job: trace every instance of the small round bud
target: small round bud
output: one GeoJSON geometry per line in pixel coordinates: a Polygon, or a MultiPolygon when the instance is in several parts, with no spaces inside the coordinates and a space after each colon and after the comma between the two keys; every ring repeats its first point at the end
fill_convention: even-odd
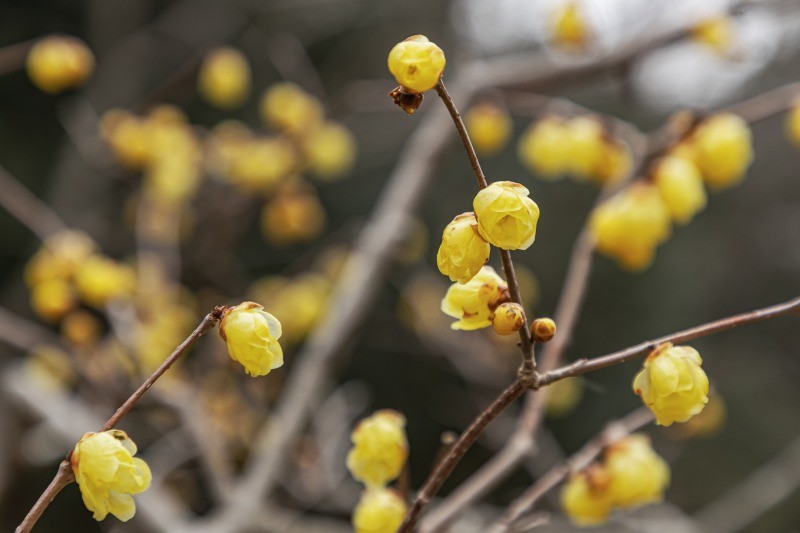
{"type": "Polygon", "coordinates": [[[475,148],[479,153],[490,155],[497,153],[505,146],[512,133],[513,125],[511,118],[506,110],[490,103],[477,104],[465,114],[464,121],[475,148]]]}
{"type": "Polygon", "coordinates": [[[678,223],[685,224],[689,222],[693,216],[705,207],[707,199],[701,173],[695,164],[691,160],[673,156],[667,156],[659,160],[653,174],[653,178],[672,219],[678,223]]]}
{"type": "Polygon", "coordinates": [[[385,533],[396,532],[399,528],[407,511],[407,506],[403,498],[394,490],[381,487],[379,488],[368,488],[362,495],[353,513],[352,522],[355,533],[385,533]]]}
{"type": "Polygon", "coordinates": [[[445,67],[446,61],[443,51],[436,44],[431,42],[424,35],[414,35],[399,43],[390,52],[388,58],[388,68],[399,84],[409,92],[423,92],[436,86],[440,79],[445,67]]]}
{"type": "Polygon", "coordinates": [[[702,122],[696,129],[692,139],[696,149],[697,157],[696,162],[707,185],[713,189],[720,190],[738,183],[744,178],[746,171],[753,159],[752,136],[748,123],[740,117],[731,113],[720,113],[712,116],[702,122]]]}
{"type": "Polygon", "coordinates": [[[251,73],[250,66],[245,56],[239,51],[231,47],[221,47],[209,53],[204,59],[198,75],[198,91],[205,100],[216,107],[223,109],[233,109],[243,104],[249,95],[251,86],[251,73]]]}
{"type": "Polygon", "coordinates": [[[522,306],[516,303],[508,302],[500,305],[496,309],[492,319],[492,325],[495,332],[501,335],[511,335],[520,329],[525,323],[525,315],[522,306]]]}
{"type": "Polygon", "coordinates": [[[540,318],[533,320],[531,327],[531,331],[534,342],[548,342],[556,335],[556,324],[551,318],[540,318]]]}
{"type": "Polygon", "coordinates": [[[29,51],[26,66],[28,75],[34,84],[41,90],[47,93],[54,94],[60,93],[68,89],[82,86],[94,69],[94,55],[83,41],[77,38],[69,36],[49,36],[38,41],[29,51]]]}

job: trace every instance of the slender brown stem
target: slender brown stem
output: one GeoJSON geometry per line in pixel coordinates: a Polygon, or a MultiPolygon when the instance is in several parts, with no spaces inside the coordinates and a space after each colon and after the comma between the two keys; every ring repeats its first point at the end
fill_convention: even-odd
{"type": "MultiPolygon", "coordinates": [[[[486,188],[488,184],[477,155],[459,111],[441,79],[435,89],[449,112],[464,146],[480,189],[486,188]]],[[[520,345],[523,356],[523,364],[521,370],[522,376],[535,376],[536,364],[533,349],[533,344],[527,324],[527,318],[525,318],[526,326],[519,329],[520,345]]],[[[521,296],[511,256],[509,251],[500,249],[500,254],[507,283],[512,301],[524,307],[521,296]]]]}
{"type": "MultiPolygon", "coordinates": [[[[226,307],[218,306],[205,316],[203,320],[197,327],[152,374],[116,411],[106,422],[100,431],[107,431],[113,428],[118,424],[122,417],[126,415],[148,390],[179,358],[183,356],[196,341],[204,334],[218,324],[226,307]]],[[[15,533],[26,533],[31,530],[46,509],[56,496],[65,486],[75,480],[70,463],[71,451],[67,454],[66,460],[62,461],[54,478],[17,528],[15,533]]]]}
{"type": "Polygon", "coordinates": [[[578,376],[596,370],[623,363],[637,357],[645,355],[653,350],[657,346],[666,342],[681,343],[716,333],[790,314],[800,314],[800,297],[792,300],[779,304],[732,316],[660,337],[654,340],[646,341],[617,352],[589,359],[580,359],[571,364],[562,367],[542,374],[539,381],[541,387],[562,379],[578,376]]]}
{"type": "Polygon", "coordinates": [[[54,233],[66,228],[64,222],[54,213],[52,209],[38,198],[26,188],[9,172],[0,165],[0,204],[21,223],[30,229],[42,241],[54,233]]]}
{"type": "Polygon", "coordinates": [[[601,433],[591,440],[566,461],[554,467],[538,479],[533,485],[514,500],[503,515],[490,529],[490,533],[504,533],[526,512],[530,509],[546,494],[556,486],[568,475],[572,472],[581,470],[587,466],[608,446],[646,425],[653,420],[653,414],[646,408],[642,407],[616,421],[609,423],[601,433]]]}
{"type": "Polygon", "coordinates": [[[531,382],[525,378],[520,378],[502,392],[489,407],[482,412],[462,434],[456,442],[448,451],[444,458],[438,463],[415,498],[398,531],[400,533],[409,533],[413,530],[422,511],[432,497],[436,494],[457,464],[489,424],[509,405],[531,386],[531,382]]]}

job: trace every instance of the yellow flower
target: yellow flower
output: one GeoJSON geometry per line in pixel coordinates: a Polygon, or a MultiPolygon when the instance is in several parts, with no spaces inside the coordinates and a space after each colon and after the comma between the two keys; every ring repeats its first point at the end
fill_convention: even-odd
{"type": "Polygon", "coordinates": [[[473,278],[488,260],[490,255],[490,246],[480,235],[477,228],[478,224],[474,213],[468,212],[456,216],[445,228],[442,235],[442,241],[437,254],[437,264],[441,273],[460,283],[466,283],[473,278]]]}
{"type": "Polygon", "coordinates": [[[296,157],[289,143],[285,139],[268,137],[255,137],[244,141],[235,148],[227,153],[229,157],[226,168],[227,172],[226,176],[233,184],[247,192],[253,193],[269,191],[282,180],[291,178],[297,162],[296,157]]]}
{"type": "Polygon", "coordinates": [[[322,121],[325,112],[320,102],[297,85],[289,82],[281,82],[272,86],[263,93],[259,105],[260,112],[263,122],[276,127],[292,135],[298,135],[310,130],[322,121]]]}
{"type": "Polygon", "coordinates": [[[786,121],[786,133],[789,138],[796,146],[800,147],[800,104],[795,104],[789,112],[786,121]]]}
{"type": "Polygon", "coordinates": [[[668,436],[675,438],[689,439],[698,438],[707,438],[718,434],[725,424],[727,415],[727,409],[724,401],[718,391],[715,391],[714,395],[709,397],[709,401],[701,412],[684,423],[674,426],[668,436]]]}
{"type": "Polygon", "coordinates": [[[504,280],[489,266],[484,266],[467,284],[455,283],[449,288],[441,303],[441,309],[445,314],[459,320],[451,324],[451,328],[457,330],[473,330],[488,327],[491,323],[492,314],[500,304],[509,301],[508,288],[504,280]]]}
{"type": "Polygon", "coordinates": [[[729,50],[734,41],[734,34],[732,21],[730,17],[726,16],[718,16],[703,20],[696,25],[692,30],[692,35],[695,41],[705,45],[709,47],[716,52],[722,54],[726,54],[729,50]]]}
{"type": "Polygon", "coordinates": [[[261,214],[261,229],[264,236],[271,244],[282,245],[311,240],[317,237],[323,231],[327,218],[324,208],[314,192],[300,191],[291,191],[286,193],[282,193],[274,197],[271,202],[265,205],[261,214]]]}
{"type": "Polygon", "coordinates": [[[495,311],[492,318],[492,324],[494,331],[500,335],[510,335],[516,332],[525,325],[525,314],[521,305],[511,302],[507,302],[499,305],[495,311]]]}
{"type": "Polygon", "coordinates": [[[575,178],[590,178],[596,176],[606,161],[605,157],[607,148],[603,126],[597,119],[589,116],[578,116],[572,118],[566,123],[567,133],[565,139],[566,145],[564,149],[566,153],[566,168],[575,178]]]}
{"type": "Polygon", "coordinates": [[[478,221],[478,231],[483,238],[493,245],[506,250],[526,250],[534,241],[540,212],[538,205],[528,197],[530,191],[521,184],[509,181],[493,182],[477,194],[473,201],[473,208],[478,221]]]}
{"type": "Polygon", "coordinates": [[[653,178],[661,196],[673,220],[681,224],[687,224],[693,216],[705,207],[707,201],[701,173],[694,163],[686,159],[673,156],[667,156],[658,161],[653,178]]]}
{"type": "Polygon", "coordinates": [[[435,43],[431,42],[424,35],[413,35],[393,47],[388,56],[388,68],[399,84],[407,90],[413,92],[424,92],[434,87],[438,84],[445,67],[446,61],[443,51],[435,43]]]}
{"type": "Polygon", "coordinates": [[[468,132],[476,150],[480,153],[490,155],[496,153],[505,146],[512,132],[512,120],[506,111],[495,105],[488,103],[484,103],[472,107],[466,114],[464,120],[468,132]]]}
{"type": "Polygon", "coordinates": [[[545,179],[555,179],[565,173],[569,164],[568,142],[569,129],[561,118],[550,116],[531,124],[525,131],[521,137],[518,146],[518,155],[522,162],[534,173],[545,179]]]}
{"type": "Polygon", "coordinates": [[[82,232],[73,230],[62,230],[49,237],[44,241],[43,245],[26,264],[24,274],[26,284],[30,287],[42,282],[53,279],[68,280],[72,279],[78,266],[91,256],[95,251],[96,245],[92,239],[82,232]]]}
{"type": "Polygon", "coordinates": [[[102,256],[97,255],[88,259],[78,267],[75,278],[76,287],[82,300],[93,307],[103,307],[108,301],[131,296],[136,286],[136,275],[131,267],[102,256]]]}
{"type": "Polygon", "coordinates": [[[353,447],[347,455],[347,467],[353,477],[369,487],[382,487],[399,476],[405,464],[408,454],[408,445],[405,432],[405,418],[399,412],[387,409],[378,411],[371,416],[362,420],[356,427],[351,436],[353,447]]]}
{"type": "Polygon", "coordinates": [[[602,466],[595,464],[585,470],[571,476],[562,489],[560,499],[564,511],[571,521],[578,526],[593,526],[602,524],[607,520],[613,504],[609,490],[610,478],[608,473],[602,466]]]}
{"type": "Polygon", "coordinates": [[[751,142],[751,134],[748,124],[739,116],[729,113],[725,113],[712,116],[701,123],[694,133],[693,139],[697,152],[697,163],[707,184],[714,189],[722,189],[737,183],[742,180],[752,160],[753,154],[751,142]]]}
{"type": "Polygon", "coordinates": [[[246,58],[240,51],[230,47],[222,47],[210,52],[204,59],[198,75],[198,90],[202,97],[214,106],[224,109],[230,109],[240,106],[247,98],[250,92],[251,80],[251,73],[249,64],[246,58]]]}
{"type": "Polygon", "coordinates": [[[28,75],[35,85],[42,91],[53,94],[62,92],[67,89],[81,86],[91,74],[94,68],[94,57],[92,53],[83,41],[77,38],[69,36],[49,36],[38,41],[30,50],[27,57],[26,66],[28,75]]]}
{"type": "Polygon", "coordinates": [[[702,359],[696,350],[688,346],[674,346],[670,343],[664,343],[655,349],[647,358],[642,369],[635,377],[633,384],[633,390],[653,412],[659,425],[669,426],[674,422],[685,422],[702,411],[708,401],[709,381],[701,366],[702,359]]]}
{"type": "Polygon", "coordinates": [[[303,150],[308,167],[314,175],[323,180],[330,181],[342,176],[352,169],[356,156],[357,144],[354,136],[346,127],[334,122],[327,122],[312,130],[303,140],[303,150]]]}
{"type": "Polygon", "coordinates": [[[384,488],[369,488],[363,494],[353,513],[352,522],[355,533],[396,533],[400,526],[407,511],[407,506],[404,500],[393,490],[384,488]]]}
{"type": "Polygon", "coordinates": [[[580,50],[586,47],[589,43],[592,37],[592,32],[579,5],[573,1],[568,1],[558,8],[551,16],[549,22],[549,28],[551,39],[555,44],[569,50],[580,50]]]}
{"type": "Polygon", "coordinates": [[[627,146],[615,141],[605,141],[604,146],[603,153],[598,165],[590,176],[595,181],[600,184],[613,183],[625,177],[630,171],[633,163],[631,153],[627,146]]]}
{"type": "Polygon", "coordinates": [[[102,520],[110,513],[122,521],[127,521],[135,515],[135,503],[131,495],[141,493],[149,487],[152,477],[149,467],[143,460],[133,457],[137,450],[136,446],[122,430],[112,430],[96,433],[88,433],[83,436],[74,449],[71,459],[72,468],[81,492],[84,503],[98,521],[102,520]]]}
{"type": "Polygon", "coordinates": [[[650,503],[658,502],[663,499],[663,494],[670,481],[670,470],[666,462],[653,451],[649,438],[642,434],[634,434],[626,437],[606,449],[604,465],[610,475],[609,491],[615,507],[631,508],[650,503]]]}
{"type": "Polygon", "coordinates": [[[670,220],[668,210],[655,186],[647,183],[636,183],[618,193],[595,209],[590,219],[590,229],[595,240],[597,249],[601,252],[615,258],[622,267],[631,270],[641,270],[651,263],[656,246],[666,239],[670,233],[670,220]]]}
{"type": "Polygon", "coordinates": [[[132,169],[142,169],[147,163],[150,156],[150,129],[146,121],[141,119],[126,111],[118,109],[112,109],[103,114],[100,127],[102,136],[119,162],[132,169]]]}
{"type": "Polygon", "coordinates": [[[59,320],[71,310],[72,310],[77,302],[77,299],[73,289],[67,281],[55,278],[40,282],[33,286],[31,290],[31,306],[38,315],[46,320],[55,322],[59,320]]]}
{"type": "Polygon", "coordinates": [[[70,313],[64,319],[61,325],[61,335],[69,342],[78,346],[86,346],[94,344],[100,338],[101,330],[101,325],[98,319],[92,314],[86,311],[79,310],[70,313]]]}
{"type": "Polygon", "coordinates": [[[241,364],[245,369],[247,373],[254,377],[265,375],[274,369],[283,366],[283,352],[278,340],[281,336],[281,324],[274,316],[264,311],[262,306],[253,302],[244,302],[235,307],[229,309],[225,314],[219,325],[220,334],[226,342],[230,357],[241,364]]]}

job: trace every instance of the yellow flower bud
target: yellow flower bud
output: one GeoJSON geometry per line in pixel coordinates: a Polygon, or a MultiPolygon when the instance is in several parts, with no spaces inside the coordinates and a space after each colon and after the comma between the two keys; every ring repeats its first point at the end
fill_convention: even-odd
{"type": "Polygon", "coordinates": [[[145,175],[144,188],[148,195],[169,204],[182,202],[193,196],[201,180],[200,169],[194,162],[181,157],[163,157],[149,166],[145,175]]]}
{"type": "Polygon", "coordinates": [[[625,177],[631,170],[633,162],[631,153],[627,146],[617,142],[611,141],[605,142],[603,153],[598,166],[594,171],[590,177],[598,183],[603,184],[615,182],[625,177]]]}
{"type": "Polygon", "coordinates": [[[705,207],[707,201],[701,173],[694,163],[686,159],[673,156],[668,156],[659,160],[656,165],[653,177],[660,194],[673,220],[681,224],[686,224],[701,210],[705,207]]]}
{"type": "Polygon", "coordinates": [[[331,181],[342,176],[351,170],[355,161],[357,146],[356,139],[348,129],[338,123],[327,122],[312,130],[303,140],[303,150],[308,167],[315,176],[325,181],[331,181]]]}
{"type": "Polygon", "coordinates": [[[265,205],[261,215],[261,228],[263,236],[271,243],[282,245],[311,240],[320,235],[326,223],[326,216],[324,208],[317,197],[312,192],[290,192],[277,195],[270,203],[265,205]]]}
{"type": "Polygon", "coordinates": [[[536,342],[549,342],[555,336],[557,328],[554,320],[547,318],[540,318],[534,320],[531,325],[531,329],[533,340],[536,342]]]}
{"type": "Polygon", "coordinates": [[[244,302],[235,307],[228,309],[219,324],[219,330],[220,334],[227,344],[229,356],[242,365],[247,373],[254,377],[266,375],[272,370],[283,366],[283,352],[278,340],[281,336],[281,323],[272,315],[264,311],[262,306],[253,302],[244,302]]]}
{"type": "Polygon", "coordinates": [[[521,184],[509,181],[493,182],[477,194],[473,201],[473,208],[478,221],[478,231],[483,238],[493,245],[506,250],[526,250],[534,241],[540,212],[538,205],[528,197],[530,191],[521,184]]]}
{"type": "Polygon", "coordinates": [[[751,134],[748,124],[739,116],[729,113],[725,113],[712,116],[701,123],[694,133],[693,139],[697,152],[697,163],[708,186],[715,189],[722,189],[740,182],[744,176],[753,156],[753,151],[751,143],[751,134]]]}
{"type": "Polygon", "coordinates": [[[239,51],[231,47],[222,47],[210,52],[204,59],[198,74],[198,90],[201,96],[212,105],[224,109],[230,109],[238,107],[245,102],[250,92],[251,84],[251,73],[249,64],[245,56],[239,51]]]}
{"type": "Polygon", "coordinates": [[[299,135],[311,129],[321,122],[324,116],[324,111],[320,102],[297,85],[289,82],[284,82],[273,85],[265,91],[260,100],[259,107],[262,119],[265,123],[276,127],[292,135],[299,135]]]}
{"type": "Polygon", "coordinates": [[[136,284],[136,274],[130,266],[116,262],[108,258],[100,256],[93,256],[80,265],[76,273],[75,284],[81,299],[89,305],[100,308],[104,306],[108,301],[128,297],[133,294],[136,284]]]}
{"type": "Polygon", "coordinates": [[[500,304],[509,301],[508,288],[504,280],[498,276],[492,267],[484,266],[467,284],[455,283],[449,288],[441,303],[441,309],[445,314],[459,320],[451,324],[451,328],[457,330],[473,330],[488,327],[491,323],[492,314],[500,304]]]}
{"type": "Polygon", "coordinates": [[[564,121],[558,117],[550,116],[530,125],[521,136],[518,146],[518,155],[521,160],[532,172],[545,179],[556,179],[566,172],[569,164],[568,142],[569,130],[564,121]]]}
{"type": "Polygon", "coordinates": [[[634,434],[626,437],[606,448],[604,465],[610,476],[611,481],[608,489],[615,506],[630,508],[661,501],[665,490],[670,480],[670,472],[669,467],[663,459],[653,451],[649,438],[642,434],[634,434]]]}
{"type": "Polygon", "coordinates": [[[595,209],[590,220],[590,230],[596,242],[596,246],[599,251],[616,259],[621,266],[630,270],[641,270],[651,263],[656,246],[665,240],[670,235],[670,219],[668,210],[655,186],[648,183],[636,183],[618,193],[595,209]]]}
{"type": "Polygon", "coordinates": [[[297,161],[291,146],[284,139],[267,137],[257,137],[242,143],[239,147],[228,154],[230,157],[227,168],[227,177],[238,187],[249,193],[269,191],[283,179],[289,178],[294,171],[297,161]]]}
{"type": "Polygon", "coordinates": [[[82,232],[73,230],[62,230],[47,238],[38,252],[26,264],[24,274],[26,284],[31,287],[41,282],[53,279],[69,280],[73,278],[76,268],[94,253],[96,246],[92,239],[82,232]]]}
{"type": "Polygon", "coordinates": [[[734,41],[734,32],[732,20],[729,16],[718,16],[703,20],[692,29],[692,36],[695,41],[707,46],[719,54],[724,54],[728,53],[734,41]]]}
{"type": "Polygon", "coordinates": [[[492,325],[495,332],[501,335],[510,335],[516,332],[525,325],[526,321],[524,311],[521,305],[511,302],[507,302],[499,305],[495,311],[492,320],[492,325]]]}
{"type": "Polygon", "coordinates": [[[356,427],[351,436],[353,447],[347,455],[347,467],[353,477],[369,487],[382,487],[399,476],[405,464],[408,454],[408,445],[405,432],[405,417],[394,410],[387,409],[378,411],[371,416],[362,420],[356,427]]]}
{"type": "Polygon", "coordinates": [[[102,520],[110,513],[122,521],[127,521],[135,515],[135,502],[131,495],[143,492],[150,486],[152,476],[148,465],[141,459],[133,457],[137,450],[136,446],[122,430],[112,430],[96,433],[86,433],[74,448],[71,459],[71,465],[85,505],[93,513],[93,517],[98,521],[102,520]]]}
{"type": "Polygon", "coordinates": [[[572,118],[566,123],[567,129],[567,134],[565,138],[566,146],[565,145],[567,170],[576,178],[590,178],[600,175],[600,171],[606,160],[607,145],[603,125],[596,119],[589,116],[578,116],[572,118]]]}
{"type": "Polygon", "coordinates": [[[92,53],[83,41],[77,38],[69,36],[49,36],[38,41],[29,51],[26,62],[27,73],[34,84],[42,91],[53,94],[60,93],[67,89],[81,86],[91,74],[94,68],[94,57],[92,53]]]}
{"type": "Polygon", "coordinates": [[[477,228],[478,224],[474,213],[468,212],[456,216],[445,228],[442,235],[442,241],[437,254],[437,264],[441,273],[460,283],[466,283],[474,277],[488,260],[490,255],[490,246],[480,235],[477,228]]]}
{"type": "Polygon", "coordinates": [[[111,109],[102,116],[100,129],[104,139],[119,162],[132,169],[141,169],[146,165],[150,157],[150,131],[147,122],[126,111],[118,109],[111,109]]]}
{"type": "Polygon", "coordinates": [[[404,500],[393,490],[384,488],[370,488],[363,493],[360,500],[353,513],[352,522],[355,533],[396,533],[400,526],[407,511],[407,506],[404,500]]]}
{"type": "Polygon", "coordinates": [[[577,526],[592,526],[599,525],[605,522],[610,514],[613,503],[608,489],[611,481],[608,473],[602,466],[594,464],[584,471],[572,475],[562,489],[560,497],[562,508],[571,521],[577,526]]]}
{"type": "Polygon", "coordinates": [[[388,56],[388,67],[398,83],[408,91],[420,93],[431,89],[437,85],[445,68],[446,62],[444,53],[438,46],[423,35],[413,35],[393,47],[388,56]]]}
{"type": "Polygon", "coordinates": [[[51,279],[35,284],[31,290],[31,306],[38,315],[46,320],[54,322],[59,320],[76,306],[77,299],[73,289],[69,283],[61,279],[51,279]]]}
{"type": "Polygon", "coordinates": [[[786,122],[786,133],[788,137],[796,146],[800,147],[800,103],[794,105],[787,115],[786,122]]]}
{"type": "Polygon", "coordinates": [[[669,426],[674,422],[685,422],[702,411],[708,401],[709,381],[701,366],[702,359],[696,350],[688,346],[674,346],[670,343],[664,343],[655,349],[647,358],[642,369],[635,377],[633,384],[633,390],[653,412],[659,425],[669,426]]]}
{"type": "Polygon", "coordinates": [[[505,146],[511,135],[513,123],[509,114],[498,106],[488,103],[483,103],[473,107],[466,113],[464,121],[470,137],[477,152],[482,154],[489,155],[495,154],[505,146]]]}
{"type": "Polygon", "coordinates": [[[562,5],[550,16],[549,23],[549,27],[550,37],[554,44],[569,50],[578,51],[583,49],[588,45],[592,38],[592,33],[584,14],[577,2],[569,1],[562,5]]]}
{"type": "Polygon", "coordinates": [[[718,391],[715,391],[713,396],[710,396],[705,408],[700,413],[683,423],[672,427],[667,435],[676,438],[688,439],[699,438],[708,438],[717,435],[724,426],[726,421],[727,413],[727,409],[724,401],[718,391]]]}

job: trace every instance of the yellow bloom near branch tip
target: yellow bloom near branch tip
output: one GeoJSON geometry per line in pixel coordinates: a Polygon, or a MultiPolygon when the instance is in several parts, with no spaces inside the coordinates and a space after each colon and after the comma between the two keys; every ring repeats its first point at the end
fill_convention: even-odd
{"type": "Polygon", "coordinates": [[[447,276],[453,281],[457,281],[462,284],[470,281],[480,270],[490,257],[490,245],[480,235],[477,228],[478,223],[474,213],[468,212],[456,216],[445,228],[442,235],[442,241],[437,254],[437,265],[441,273],[447,276]]]}
{"type": "Polygon", "coordinates": [[[253,302],[245,302],[227,310],[219,325],[220,334],[226,342],[230,357],[241,364],[247,373],[254,377],[265,375],[274,369],[283,365],[283,352],[278,340],[282,334],[280,322],[272,315],[263,310],[262,306],[253,302]]]}
{"type": "Polygon", "coordinates": [[[393,47],[388,56],[388,67],[398,83],[408,91],[420,93],[431,89],[437,85],[446,65],[446,60],[442,49],[423,35],[413,35],[393,47]]]}
{"type": "Polygon", "coordinates": [[[701,366],[702,360],[698,352],[689,346],[674,346],[670,343],[664,343],[655,349],[646,359],[642,369],[635,377],[633,384],[633,391],[641,397],[644,403],[655,414],[658,425],[669,426],[674,422],[685,422],[702,411],[708,401],[709,381],[701,366]]]}
{"type": "Polygon", "coordinates": [[[451,324],[451,328],[457,330],[474,330],[490,326],[494,311],[501,304],[510,300],[507,283],[490,267],[484,266],[475,277],[465,284],[455,283],[448,290],[441,303],[441,309],[445,314],[459,320],[451,324]]]}
{"type": "Polygon", "coordinates": [[[521,184],[510,181],[499,181],[491,184],[479,192],[473,200],[473,208],[478,221],[478,230],[481,236],[492,245],[507,250],[526,250],[534,241],[540,212],[537,204],[529,198],[529,190],[521,184]]]}
{"type": "Polygon", "coordinates": [[[135,515],[135,503],[131,495],[143,492],[150,486],[152,477],[149,467],[143,460],[133,457],[137,450],[136,446],[122,430],[113,430],[96,433],[86,433],[75,447],[71,459],[71,466],[82,495],[84,503],[98,521],[102,520],[110,513],[122,521],[127,521],[135,515]]]}
{"type": "Polygon", "coordinates": [[[362,482],[369,487],[382,487],[399,476],[408,456],[408,446],[405,430],[405,417],[392,409],[378,411],[358,424],[351,436],[353,446],[347,457],[347,467],[354,478],[362,482]]]}

